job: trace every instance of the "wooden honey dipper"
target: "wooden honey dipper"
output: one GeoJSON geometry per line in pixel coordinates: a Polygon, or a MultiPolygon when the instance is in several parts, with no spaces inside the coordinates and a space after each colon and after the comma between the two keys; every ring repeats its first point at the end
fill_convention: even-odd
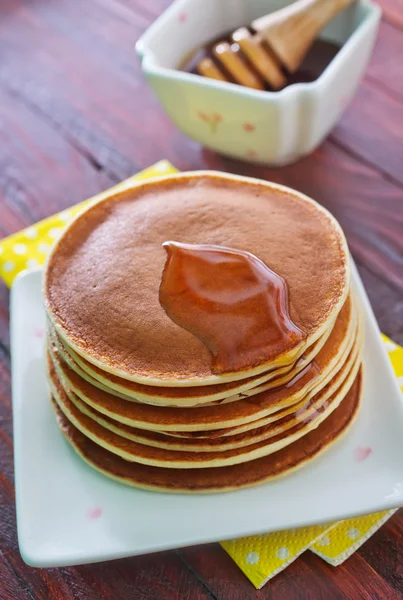
{"type": "Polygon", "coordinates": [[[212,49],[212,57],[207,56],[198,62],[197,71],[204,76],[223,81],[232,80],[241,85],[256,89],[265,89],[265,83],[277,91],[286,84],[285,70],[292,74],[299,67],[321,29],[344,8],[351,4],[355,0],[297,0],[296,2],[277,11],[254,20],[251,24],[252,34],[247,27],[242,27],[233,32],[229,41],[223,41],[215,44],[212,49]]]}

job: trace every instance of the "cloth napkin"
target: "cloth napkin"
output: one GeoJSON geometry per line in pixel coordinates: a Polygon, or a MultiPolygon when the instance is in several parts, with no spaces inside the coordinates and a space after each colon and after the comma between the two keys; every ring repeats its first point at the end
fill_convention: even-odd
{"type": "MultiPolygon", "coordinates": [[[[301,553],[308,549],[318,555],[333,566],[339,565],[360,547],[395,511],[391,510],[325,525],[314,526],[247,537],[235,540],[221,542],[222,546],[253,584],[258,589],[297,558],[301,553]]],[[[0,276],[9,287],[20,272],[43,265],[51,245],[60,235],[68,223],[81,211],[90,204],[119,191],[129,188],[138,181],[152,177],[178,172],[167,160],[162,160],[144,171],[129,178],[110,189],[96,196],[0,241],[0,276]]],[[[385,336],[382,337],[397,377],[403,389],[403,349],[395,344],[385,336]]]]}

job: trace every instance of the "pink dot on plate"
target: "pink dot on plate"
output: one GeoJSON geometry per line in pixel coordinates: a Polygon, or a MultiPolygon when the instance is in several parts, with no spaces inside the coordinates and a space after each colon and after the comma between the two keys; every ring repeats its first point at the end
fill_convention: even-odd
{"type": "Polygon", "coordinates": [[[357,462],[361,462],[368,458],[372,452],[372,450],[370,447],[358,446],[355,449],[354,453],[354,457],[357,462]]]}
{"type": "Polygon", "coordinates": [[[255,130],[257,128],[252,123],[246,122],[243,125],[243,129],[247,132],[251,132],[255,130]]]}
{"type": "Polygon", "coordinates": [[[102,513],[102,508],[100,507],[95,507],[88,510],[87,513],[88,518],[92,520],[95,520],[101,517],[102,513]]]}
{"type": "Polygon", "coordinates": [[[44,337],[44,330],[41,328],[35,328],[33,331],[34,338],[35,337],[40,339],[44,337]]]}
{"type": "Polygon", "coordinates": [[[187,19],[187,13],[183,12],[182,11],[179,15],[179,21],[181,22],[185,22],[187,19]]]}

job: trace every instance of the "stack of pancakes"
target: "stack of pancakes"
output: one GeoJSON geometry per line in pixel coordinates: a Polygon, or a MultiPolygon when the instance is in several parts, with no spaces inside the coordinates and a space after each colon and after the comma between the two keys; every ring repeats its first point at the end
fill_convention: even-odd
{"type": "Polygon", "coordinates": [[[322,452],[346,430],[356,416],[361,394],[362,323],[356,301],[351,292],[349,256],[344,236],[335,219],[314,201],[290,189],[260,181],[208,172],[170,176],[139,185],[91,206],[69,226],[52,251],[45,270],[44,292],[48,323],[47,365],[52,402],[61,431],[79,454],[93,467],[124,483],[149,489],[186,492],[223,491],[257,484],[295,469],[322,452]],[[285,346],[248,365],[242,357],[230,372],[213,372],[211,352],[198,337],[172,321],[159,302],[159,290],[166,257],[162,244],[168,240],[228,247],[250,252],[279,274],[287,283],[290,318],[304,334],[303,342],[285,346]]]}

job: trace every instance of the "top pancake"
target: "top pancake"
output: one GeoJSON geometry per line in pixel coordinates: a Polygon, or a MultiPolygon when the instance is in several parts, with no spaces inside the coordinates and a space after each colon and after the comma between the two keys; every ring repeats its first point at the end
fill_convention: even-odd
{"type": "Polygon", "coordinates": [[[267,355],[261,365],[217,376],[211,372],[211,354],[196,337],[170,320],[159,303],[159,287],[166,256],[162,243],[169,239],[187,243],[222,245],[251,252],[286,280],[289,289],[290,315],[297,326],[306,334],[305,347],[320,337],[341,308],[348,292],[349,280],[349,261],[344,235],[334,218],[312,200],[288,188],[255,180],[207,172],[171,176],[145,183],[95,204],[73,221],[55,246],[48,260],[44,285],[45,303],[49,317],[63,340],[88,361],[106,371],[127,379],[153,385],[176,386],[205,385],[240,379],[293,361],[305,348],[284,347],[276,356],[267,355]]]}

